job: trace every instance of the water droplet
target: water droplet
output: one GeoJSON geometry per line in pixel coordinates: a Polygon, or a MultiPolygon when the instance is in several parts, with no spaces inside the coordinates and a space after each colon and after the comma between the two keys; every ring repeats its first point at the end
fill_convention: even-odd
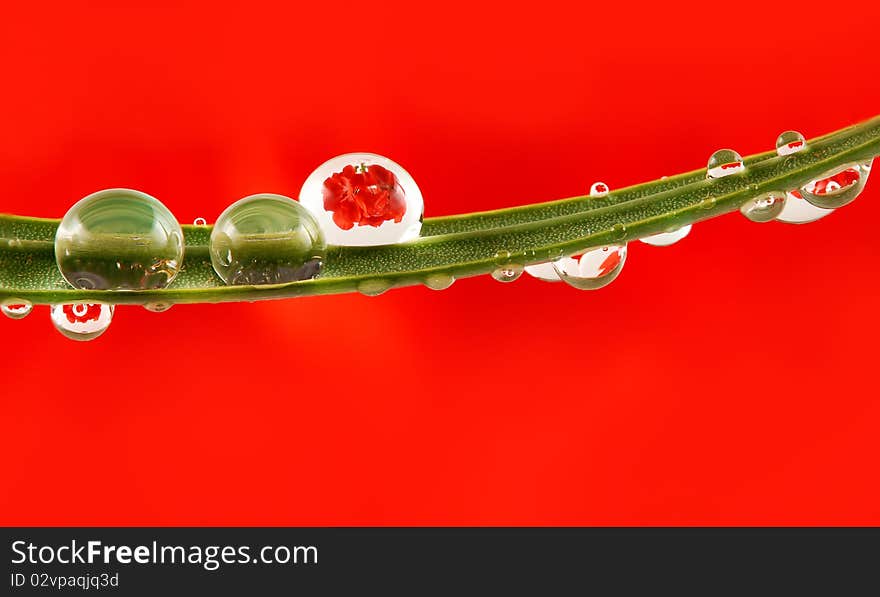
{"type": "Polygon", "coordinates": [[[801,224],[813,222],[826,216],[833,212],[834,210],[816,207],[805,200],[799,191],[791,191],[786,193],[786,198],[782,210],[776,219],[782,222],[794,224],[801,224]]]}
{"type": "Polygon", "coordinates": [[[198,217],[194,219],[193,224],[193,225],[198,226],[206,226],[207,222],[205,218],[202,217],[198,217]]]}
{"type": "Polygon", "coordinates": [[[600,198],[605,197],[609,194],[610,188],[603,182],[596,182],[591,185],[590,189],[589,194],[591,198],[600,198]]]}
{"type": "Polygon", "coordinates": [[[751,221],[760,223],[772,221],[778,217],[784,209],[787,195],[782,192],[774,191],[757,196],[741,206],[740,210],[743,215],[751,221]]]}
{"type": "Polygon", "coordinates": [[[494,279],[500,282],[512,282],[518,279],[522,274],[524,270],[523,265],[517,263],[513,260],[510,251],[498,251],[495,256],[495,262],[498,266],[492,271],[491,275],[494,279]]]}
{"type": "Polygon", "coordinates": [[[776,141],[776,151],[779,156],[785,156],[793,154],[803,150],[807,147],[806,141],[803,135],[796,131],[785,131],[779,135],[776,141]]]}
{"type": "Polygon", "coordinates": [[[287,197],[273,194],[258,194],[241,199],[224,210],[215,223],[210,240],[210,255],[215,272],[229,285],[243,285],[281,284],[313,278],[318,274],[325,258],[326,246],[320,229],[312,214],[297,202],[287,197]]]}
{"type": "Polygon", "coordinates": [[[3,314],[12,319],[21,319],[30,314],[33,308],[32,304],[30,302],[23,299],[7,299],[0,304],[0,310],[3,314]]]}
{"type": "Polygon", "coordinates": [[[717,200],[714,196],[710,195],[702,199],[698,205],[701,209],[706,210],[713,209],[716,205],[717,200]]]}
{"type": "Polygon", "coordinates": [[[359,282],[357,286],[357,291],[363,295],[372,297],[377,296],[385,292],[391,288],[392,284],[389,280],[377,279],[370,279],[359,282]]]}
{"type": "Polygon", "coordinates": [[[421,191],[410,174],[398,164],[385,157],[370,153],[352,153],[335,157],[318,167],[306,180],[299,195],[299,200],[315,217],[329,244],[344,246],[372,246],[398,243],[416,239],[420,233],[424,206],[421,191]]]}
{"type": "Polygon", "coordinates": [[[611,283],[621,272],[626,259],[627,247],[625,243],[624,245],[612,245],[587,251],[578,259],[571,257],[564,257],[553,264],[558,277],[573,287],[584,290],[592,290],[601,288],[611,283]]]}
{"type": "Polygon", "coordinates": [[[691,231],[692,225],[689,224],[668,232],[661,233],[639,239],[644,243],[653,246],[662,247],[669,246],[685,238],[691,231]]]}
{"type": "Polygon", "coordinates": [[[524,271],[528,274],[543,281],[552,282],[556,282],[560,281],[560,277],[556,272],[553,262],[548,262],[544,263],[536,264],[525,266],[524,271]]]}
{"type": "Polygon", "coordinates": [[[105,332],[111,323],[114,311],[114,306],[106,303],[74,303],[72,304],[64,304],[52,305],[50,313],[52,322],[58,331],[68,338],[79,341],[86,341],[96,338],[105,332]]]}
{"type": "Polygon", "coordinates": [[[109,189],[91,194],[72,206],[60,222],[55,237],[55,255],[59,270],[69,284],[83,289],[122,290],[160,289],[168,285],[180,271],[184,252],[183,235],[180,225],[169,210],[155,198],[141,192],[128,189],[109,189]]]}
{"type": "Polygon", "coordinates": [[[712,179],[717,179],[743,172],[745,168],[741,157],[737,152],[730,149],[721,149],[712,154],[707,165],[707,178],[712,179]]]}
{"type": "Polygon", "coordinates": [[[833,209],[841,207],[855,200],[863,190],[869,174],[869,170],[863,170],[862,164],[852,164],[845,167],[836,169],[803,186],[800,191],[804,199],[816,207],[827,209],[833,209]]]}
{"type": "Polygon", "coordinates": [[[144,304],[144,308],[149,311],[153,312],[158,313],[164,312],[170,309],[173,305],[173,303],[167,302],[153,302],[144,304]]]}
{"type": "Polygon", "coordinates": [[[444,290],[450,287],[454,283],[455,279],[451,274],[441,273],[435,273],[427,276],[424,282],[425,286],[433,290],[444,290]]]}

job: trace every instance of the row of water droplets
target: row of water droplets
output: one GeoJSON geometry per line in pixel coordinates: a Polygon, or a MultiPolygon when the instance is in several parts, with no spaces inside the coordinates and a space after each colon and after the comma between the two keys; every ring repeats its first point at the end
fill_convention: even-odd
{"type": "MultiPolygon", "coordinates": [[[[372,153],[354,153],[335,157],[318,167],[305,181],[297,199],[266,193],[248,196],[227,207],[216,220],[210,237],[209,252],[215,274],[228,285],[284,284],[318,277],[326,259],[326,246],[374,246],[405,242],[420,236],[423,214],[423,197],[413,178],[396,162],[372,153]]],[[[59,223],[55,238],[55,257],[60,274],[71,287],[86,290],[134,291],[165,289],[184,268],[184,231],[170,210],[156,198],[133,189],[107,189],[87,196],[72,206],[59,223]]],[[[51,322],[66,337],[77,340],[92,340],[108,329],[116,309],[111,303],[78,303],[51,305],[51,322]]],[[[32,305],[23,299],[9,299],[0,304],[0,310],[10,318],[20,319],[32,312],[32,305]]],[[[377,295],[391,285],[381,281],[366,281],[360,289],[364,294],[377,295]]],[[[171,308],[171,303],[155,302],[144,305],[150,311],[161,312],[171,308]]],[[[194,226],[207,226],[206,218],[196,218],[194,226]]],[[[433,288],[445,283],[438,279],[433,288]]]]}
{"type": "MultiPolygon", "coordinates": [[[[215,273],[227,284],[278,284],[318,277],[325,259],[327,243],[343,246],[373,246],[407,241],[420,236],[424,200],[414,180],[400,165],[379,155],[362,153],[338,156],[316,168],[303,185],[298,202],[285,196],[269,194],[252,195],[232,204],[218,217],[211,235],[210,254],[215,273]]],[[[62,275],[73,287],[85,289],[128,290],[158,289],[169,285],[183,267],[183,232],[172,213],[154,197],[127,189],[112,189],[92,194],[74,205],[62,220],[56,235],[56,259],[62,275]],[[94,249],[109,243],[124,251],[125,257],[106,258],[107,251],[94,249]]],[[[870,170],[870,162],[836,169],[795,190],[769,192],[753,198],[740,208],[750,221],[814,222],[856,198],[863,188],[870,170]]],[[[547,282],[563,281],[576,289],[593,290],[606,286],[618,277],[627,258],[627,244],[622,242],[524,267],[507,251],[498,251],[492,277],[501,282],[514,282],[525,272],[547,282]]],[[[50,307],[53,324],[65,337],[87,341],[101,335],[112,321],[114,305],[101,303],[75,303],[50,307]]],[[[715,151],[707,163],[707,178],[718,179],[745,171],[742,157],[731,149],[715,151]]],[[[786,156],[807,149],[803,135],[789,130],[777,138],[777,155],[786,156]]],[[[670,246],[688,235],[692,226],[686,226],[638,239],[651,246],[670,246]]],[[[11,299],[0,305],[1,312],[14,319],[24,318],[33,309],[27,301],[11,299]]],[[[366,296],[377,296],[392,287],[389,281],[373,279],[362,281],[357,289],[366,296]]],[[[456,281],[449,273],[433,273],[422,282],[429,288],[443,291],[456,281]]],[[[611,188],[598,181],[590,187],[590,199],[608,197],[611,188]]],[[[172,304],[158,302],[144,305],[150,311],[163,312],[172,304]]],[[[625,228],[617,225],[618,238],[625,239],[625,228]]],[[[196,218],[194,225],[207,225],[205,218],[196,218]]]]}
{"type": "MultiPolygon", "coordinates": [[[[754,197],[740,207],[741,214],[755,222],[777,221],[795,224],[809,223],[826,216],[836,209],[854,200],[863,190],[871,169],[871,161],[834,169],[798,189],[773,191],[754,197]]],[[[495,270],[492,277],[504,283],[517,279],[522,271],[540,280],[552,282],[563,281],[578,289],[594,290],[606,286],[618,277],[626,260],[627,244],[621,243],[598,247],[577,255],[565,256],[553,261],[519,268],[509,263],[495,270]]],[[[745,166],[741,155],[731,149],[721,149],[712,154],[707,164],[707,179],[718,179],[744,172],[745,166]]],[[[787,156],[804,150],[808,147],[804,136],[796,131],[785,131],[776,140],[776,155],[787,156]]],[[[691,233],[691,224],[639,239],[643,243],[654,246],[665,247],[680,241],[691,233]]],[[[595,182],[588,193],[591,200],[607,197],[611,189],[603,182],[595,182]]],[[[714,199],[706,207],[714,207],[714,199]]]]}

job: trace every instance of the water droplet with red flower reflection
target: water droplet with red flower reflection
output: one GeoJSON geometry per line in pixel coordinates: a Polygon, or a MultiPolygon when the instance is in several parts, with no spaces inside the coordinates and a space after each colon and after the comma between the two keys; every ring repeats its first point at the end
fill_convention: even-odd
{"type": "Polygon", "coordinates": [[[86,341],[96,338],[105,332],[111,323],[114,311],[114,305],[102,303],[75,303],[67,304],[52,305],[50,314],[52,322],[58,331],[68,338],[79,341],[86,341]]]}
{"type": "Polygon", "coordinates": [[[316,217],[328,244],[347,246],[370,246],[399,243],[417,238],[420,234],[423,211],[423,197],[413,178],[398,164],[385,157],[368,153],[354,153],[336,157],[319,166],[305,181],[298,200],[316,217]]]}

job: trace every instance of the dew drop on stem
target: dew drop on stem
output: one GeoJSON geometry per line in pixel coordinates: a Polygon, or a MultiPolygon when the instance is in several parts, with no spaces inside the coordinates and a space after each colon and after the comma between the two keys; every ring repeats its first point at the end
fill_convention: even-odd
{"type": "Polygon", "coordinates": [[[718,179],[745,171],[745,169],[742,158],[736,151],[729,149],[722,149],[713,153],[710,157],[707,164],[707,178],[712,179],[718,179]]]}
{"type": "Polygon", "coordinates": [[[33,307],[31,303],[23,299],[7,299],[0,304],[0,311],[6,316],[12,319],[22,319],[32,312],[33,307]]]}
{"type": "Polygon", "coordinates": [[[74,303],[52,305],[50,311],[51,319],[55,327],[61,334],[70,339],[80,341],[88,341],[97,338],[107,330],[112,320],[114,312],[114,306],[106,303],[74,303]]]}
{"type": "Polygon", "coordinates": [[[611,245],[586,251],[580,258],[565,257],[554,262],[553,266],[559,278],[574,288],[585,290],[594,290],[606,286],[615,280],[620,273],[626,260],[627,250],[626,244],[620,245],[611,245]]]}
{"type": "Polygon", "coordinates": [[[804,150],[808,146],[803,135],[796,131],[785,131],[779,135],[776,141],[776,151],[779,156],[787,156],[804,150]]]}

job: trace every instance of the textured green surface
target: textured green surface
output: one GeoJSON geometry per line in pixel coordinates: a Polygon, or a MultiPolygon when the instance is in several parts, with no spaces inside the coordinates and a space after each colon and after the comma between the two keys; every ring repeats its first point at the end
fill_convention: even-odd
{"type": "Polygon", "coordinates": [[[509,261],[525,265],[545,261],[593,247],[629,241],[738,210],[740,206],[760,193],[795,189],[834,168],[869,160],[880,152],[880,117],[810,141],[806,150],[781,158],[770,152],[745,158],[746,172],[715,180],[706,180],[704,169],[615,191],[602,200],[581,197],[490,212],[425,220],[422,238],[408,243],[378,247],[329,247],[324,271],[315,279],[274,286],[225,286],[212,269],[207,248],[211,227],[184,226],[186,249],[183,272],[164,290],[127,292],[73,290],[62,279],[55,264],[53,242],[57,220],[0,215],[0,300],[12,298],[26,299],[36,304],[86,300],[119,303],[175,302],[182,303],[254,300],[357,291],[375,293],[386,288],[424,283],[429,277],[461,277],[488,273],[497,267],[497,254],[510,255],[509,261]]]}

